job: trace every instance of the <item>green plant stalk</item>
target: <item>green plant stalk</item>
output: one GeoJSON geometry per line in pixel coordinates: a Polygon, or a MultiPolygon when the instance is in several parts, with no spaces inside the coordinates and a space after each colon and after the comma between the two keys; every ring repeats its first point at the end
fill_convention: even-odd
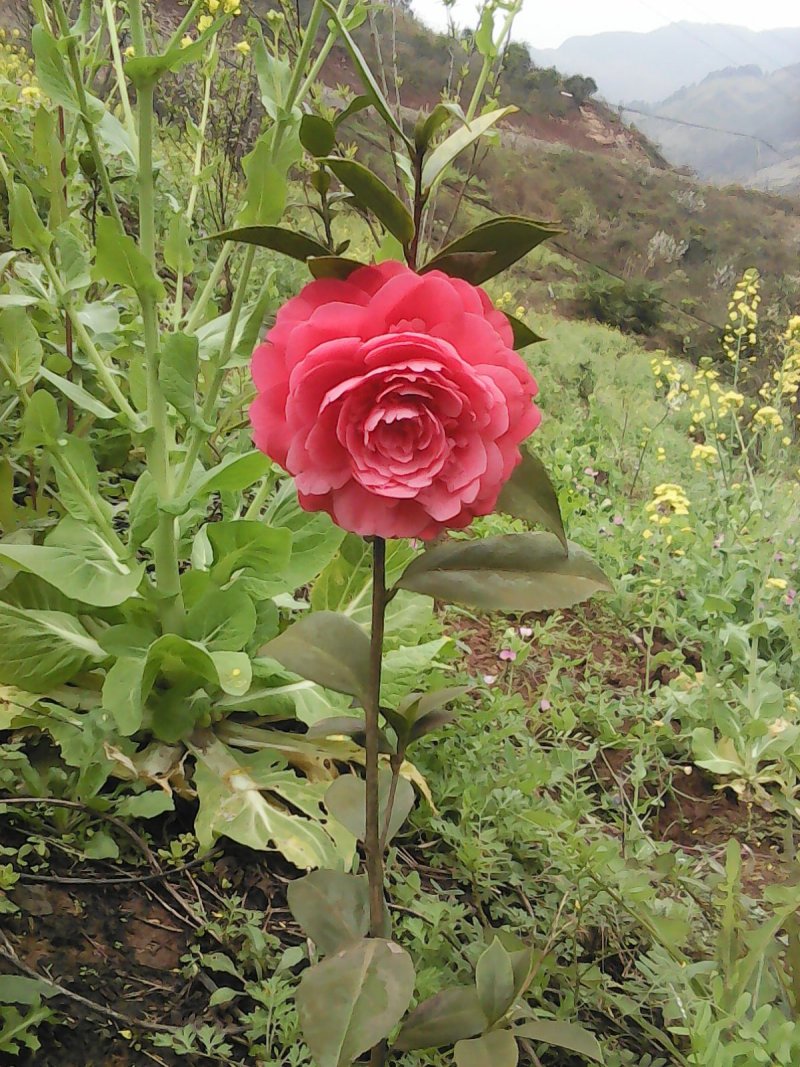
{"type": "Polygon", "coordinates": [[[119,46],[118,35],[114,11],[114,0],[103,0],[104,10],[109,34],[113,60],[121,102],[126,121],[127,128],[136,151],[138,147],[138,138],[135,121],[125,78],[122,57],[119,46]]]}
{"type": "Polygon", "coordinates": [[[67,43],[67,55],[80,109],[80,116],[99,177],[108,209],[120,229],[124,231],[124,227],[114,195],[110,179],[88,110],[88,102],[81,72],[76,42],[70,35],[70,28],[63,0],[53,0],[55,12],[60,32],[67,43]]]}
{"type": "MultiPolygon", "coordinates": [[[[387,594],[386,585],[386,541],[376,536],[372,541],[373,559],[372,601],[368,698],[365,703],[365,770],[366,774],[365,837],[364,841],[369,892],[370,923],[369,932],[371,937],[382,937],[384,930],[384,871],[379,799],[379,733],[380,697],[387,594]]],[[[370,1061],[371,1067],[381,1067],[385,1060],[386,1045],[383,1041],[372,1049],[370,1061]]]]}
{"type": "MultiPolygon", "coordinates": [[[[162,608],[162,621],[165,631],[180,632],[184,614],[178,556],[178,543],[175,518],[162,509],[173,497],[173,477],[170,463],[173,435],[168,416],[167,407],[159,379],[159,327],[156,301],[152,294],[140,291],[139,296],[143,320],[150,437],[147,442],[148,463],[157,488],[159,505],[158,523],[154,538],[154,554],[156,582],[162,608]]],[[[154,84],[150,82],[138,89],[139,145],[139,173],[138,177],[140,240],[140,250],[156,273],[155,236],[155,202],[153,172],[153,143],[154,125],[153,114],[154,84]]],[[[139,26],[136,36],[143,36],[140,5],[132,0],[130,8],[139,7],[139,26]]]]}
{"type": "Polygon", "coordinates": [[[234,249],[234,242],[226,241],[223,246],[211,272],[201,292],[194,303],[187,319],[185,329],[187,333],[194,334],[201,324],[205,311],[222,274],[226,263],[234,249]]]}
{"type": "Polygon", "coordinates": [[[484,56],[482,67],[465,116],[468,123],[474,119],[478,105],[488,82],[495,61],[501,53],[504,44],[511,30],[518,11],[516,4],[510,11],[501,31],[497,54],[493,56],[484,56]]]}
{"type": "Polygon", "coordinates": [[[134,51],[137,58],[143,57],[147,54],[147,50],[142,9],[141,0],[128,0],[131,34],[134,51]]]}
{"type": "MultiPolygon", "coordinates": [[[[186,223],[191,225],[199,192],[199,179],[202,168],[204,141],[209,117],[212,81],[210,72],[205,78],[204,96],[194,161],[191,187],[185,214],[186,223]]],[[[185,276],[183,270],[178,270],[177,274],[173,323],[177,330],[183,315],[183,285],[185,276]]],[[[216,49],[217,40],[216,35],[213,39],[209,60],[210,65],[216,49]]]]}
{"type": "MultiPolygon", "coordinates": [[[[192,23],[196,14],[200,11],[206,0],[193,0],[193,2],[171,37],[166,50],[169,51],[178,45],[186,30],[192,23]]],[[[137,4],[140,1],[136,0],[137,4]]]]}

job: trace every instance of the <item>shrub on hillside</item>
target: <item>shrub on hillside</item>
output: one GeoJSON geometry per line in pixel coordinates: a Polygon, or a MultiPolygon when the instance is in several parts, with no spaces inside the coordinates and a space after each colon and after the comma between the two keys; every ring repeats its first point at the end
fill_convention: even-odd
{"type": "Polygon", "coordinates": [[[603,275],[596,275],[583,282],[576,290],[576,299],[581,311],[593,317],[598,321],[624,331],[640,334],[650,334],[661,324],[663,319],[660,286],[646,281],[631,281],[603,275]]]}

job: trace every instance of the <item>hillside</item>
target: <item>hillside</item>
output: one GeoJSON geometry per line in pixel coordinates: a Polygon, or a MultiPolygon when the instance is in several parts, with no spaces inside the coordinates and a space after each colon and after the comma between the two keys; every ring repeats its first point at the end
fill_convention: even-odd
{"type": "Polygon", "coordinates": [[[662,100],[684,87],[699,82],[713,71],[729,66],[737,67],[755,63],[768,72],[800,62],[800,27],[756,32],[738,26],[677,22],[648,33],[612,32],[569,38],[557,49],[531,50],[533,61],[540,66],[554,66],[565,74],[589,74],[595,79],[603,96],[612,103],[662,100]]]}
{"type": "Polygon", "coordinates": [[[785,191],[799,188],[797,169],[800,164],[800,63],[767,73],[757,66],[727,69],[711,74],[697,84],[686,87],[651,108],[655,115],[736,131],[751,137],[739,137],[637,116],[637,124],[660,145],[664,153],[673,163],[690,165],[702,176],[716,180],[735,180],[757,187],[785,191]]]}

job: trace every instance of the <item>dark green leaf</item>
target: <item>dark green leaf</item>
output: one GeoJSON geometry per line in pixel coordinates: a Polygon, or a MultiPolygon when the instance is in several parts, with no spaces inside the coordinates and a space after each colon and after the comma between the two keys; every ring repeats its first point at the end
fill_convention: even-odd
{"type": "Polygon", "coordinates": [[[428,194],[434,185],[443,175],[458,155],[491,129],[500,119],[517,110],[515,106],[508,106],[485,113],[456,130],[429,155],[423,167],[422,176],[422,189],[424,194],[428,194]]]}
{"type": "Polygon", "coordinates": [[[337,952],[352,943],[366,937],[370,923],[369,886],[366,877],[332,870],[317,870],[299,879],[290,882],[287,891],[288,907],[306,935],[315,943],[320,953],[327,956],[337,952]]]}
{"type": "Polygon", "coordinates": [[[464,986],[445,990],[423,1002],[412,1011],[406,1020],[393,1047],[399,1051],[411,1051],[430,1048],[438,1048],[481,1033],[489,1024],[482,1012],[474,986],[464,986]]]}
{"type": "Polygon", "coordinates": [[[532,344],[541,342],[545,339],[535,333],[521,320],[507,313],[505,313],[513,332],[513,347],[515,351],[519,351],[532,344]]]}
{"type": "Polygon", "coordinates": [[[501,942],[496,937],[482,954],[476,966],[475,976],[477,993],[482,1009],[490,1024],[494,1024],[506,1014],[515,1000],[514,976],[511,958],[501,942]]]}
{"type": "Polygon", "coordinates": [[[558,497],[544,465],[536,455],[523,448],[521,452],[522,459],[501,491],[497,501],[496,510],[531,523],[540,524],[556,535],[567,553],[568,545],[559,506],[558,497]]]}
{"type": "Polygon", "coordinates": [[[418,151],[426,151],[439,129],[453,117],[457,118],[462,124],[466,124],[466,119],[462,110],[458,105],[450,102],[440,102],[429,114],[421,116],[415,129],[415,145],[418,151]]]}
{"type": "Polygon", "coordinates": [[[599,592],[613,590],[609,580],[585,552],[579,546],[569,543],[569,555],[565,556],[562,546],[554,535],[536,533],[495,537],[471,541],[450,541],[434,547],[413,560],[397,583],[399,588],[427,595],[448,603],[455,603],[483,610],[497,610],[510,612],[547,611],[568,608],[599,592]]]}
{"type": "Polygon", "coordinates": [[[362,94],[354,97],[345,109],[338,114],[334,120],[334,126],[336,129],[355,114],[373,105],[373,102],[368,95],[362,94]]]}
{"type": "Polygon", "coordinates": [[[476,285],[481,284],[508,268],[545,240],[562,232],[555,227],[518,216],[499,216],[481,224],[444,248],[422,268],[422,273],[437,269],[446,269],[446,264],[453,255],[465,253],[492,253],[491,258],[474,262],[474,268],[457,274],[476,285]]]}
{"type": "Polygon", "coordinates": [[[370,678],[370,642],[364,631],[350,619],[332,612],[321,611],[311,613],[295,623],[261,650],[260,655],[276,660],[293,673],[332,690],[354,696],[364,703],[368,697],[370,678]]]}
{"type": "Polygon", "coordinates": [[[602,1050],[594,1035],[589,1031],[576,1024],[554,1021],[542,1021],[540,1022],[528,1022],[516,1027],[511,1031],[514,1035],[538,1042],[542,1042],[575,1052],[598,1063],[604,1063],[602,1050]]]}
{"type": "Polygon", "coordinates": [[[491,264],[494,258],[494,252],[456,252],[451,254],[441,254],[433,261],[422,268],[420,273],[424,274],[431,270],[441,271],[451,277],[463,279],[469,281],[473,284],[477,284],[474,280],[491,264]]]}
{"type": "Polygon", "coordinates": [[[304,114],[301,121],[299,133],[301,144],[312,156],[319,157],[326,156],[332,151],[336,141],[336,132],[333,125],[327,120],[318,115],[304,114]]]}
{"type": "Polygon", "coordinates": [[[474,1039],[458,1041],[454,1049],[454,1056],[456,1067],[517,1067],[519,1056],[517,1042],[509,1030],[497,1030],[474,1039]]]}
{"type": "Polygon", "coordinates": [[[357,205],[369,211],[404,245],[410,244],[414,235],[414,222],[408,210],[395,194],[375,175],[366,167],[354,160],[329,157],[320,161],[328,166],[340,181],[353,193],[357,205]]]}
{"type": "Polygon", "coordinates": [[[374,938],[363,940],[303,972],[296,998],[302,1031],[317,1067],[350,1067],[356,1058],[386,1037],[400,1020],[412,996],[414,985],[414,969],[409,955],[393,942],[374,938]]]}
{"type": "MultiPolygon", "coordinates": [[[[326,807],[354,836],[363,841],[366,833],[366,782],[354,773],[338,777],[328,789],[325,796],[326,807]]],[[[413,788],[406,778],[399,777],[388,828],[387,843],[396,835],[413,807],[415,796],[413,788]]],[[[379,776],[379,822],[381,833],[384,827],[391,781],[391,772],[382,766],[379,776]]]]}
{"type": "Polygon", "coordinates": [[[107,216],[100,216],[97,221],[96,261],[93,275],[95,280],[131,288],[141,296],[145,296],[160,300],[164,298],[165,292],[163,284],[155,274],[150,264],[131,237],[120,230],[115,221],[107,216]]]}
{"type": "Polygon", "coordinates": [[[365,89],[365,94],[381,116],[386,124],[397,133],[410,149],[412,145],[392,111],[372,73],[371,69],[333,4],[326,0],[322,0],[323,5],[329,13],[332,21],[336,26],[365,89]]]}
{"type": "Polygon", "coordinates": [[[310,257],[327,257],[329,250],[322,244],[302,233],[276,226],[246,226],[214,234],[212,238],[256,245],[268,248],[301,261],[305,261],[310,257]]]}
{"type": "Polygon", "coordinates": [[[308,258],[307,263],[310,271],[314,278],[318,279],[325,278],[335,278],[345,280],[356,270],[360,269],[364,264],[353,260],[335,256],[316,256],[308,258]]]}

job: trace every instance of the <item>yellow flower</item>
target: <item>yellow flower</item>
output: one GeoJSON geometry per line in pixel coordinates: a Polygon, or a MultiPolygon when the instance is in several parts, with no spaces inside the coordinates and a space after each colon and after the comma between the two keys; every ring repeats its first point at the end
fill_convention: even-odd
{"type": "Polygon", "coordinates": [[[251,51],[251,47],[247,41],[239,41],[234,47],[235,51],[243,55],[249,55],[251,51]]]}
{"type": "Polygon", "coordinates": [[[37,86],[25,86],[20,93],[20,97],[27,102],[36,102],[42,98],[42,94],[37,86]]]}
{"type": "Polygon", "coordinates": [[[207,31],[213,24],[213,18],[209,15],[202,15],[198,21],[198,29],[201,34],[207,31]]]}
{"type": "Polygon", "coordinates": [[[186,48],[193,44],[194,42],[193,38],[187,34],[182,39],[180,43],[181,48],[186,48]]]}
{"type": "Polygon", "coordinates": [[[692,460],[696,462],[701,461],[708,463],[715,463],[718,459],[718,454],[716,449],[711,445],[703,443],[696,443],[691,454],[692,460]]]}
{"type": "Polygon", "coordinates": [[[642,533],[642,538],[647,541],[653,537],[653,532],[649,529],[645,529],[642,533]]]}
{"type": "Polygon", "coordinates": [[[780,415],[776,409],[770,405],[766,405],[757,410],[752,420],[756,426],[760,428],[771,428],[777,430],[783,429],[783,421],[780,415]]]}
{"type": "Polygon", "coordinates": [[[135,49],[132,45],[127,47],[124,51],[125,57],[129,58],[133,58],[135,55],[135,49]]]}
{"type": "Polygon", "coordinates": [[[791,443],[791,438],[787,436],[786,436],[782,438],[782,442],[781,442],[784,447],[788,447],[791,443]]]}
{"type": "Polygon", "coordinates": [[[207,6],[209,11],[212,15],[216,14],[219,9],[220,5],[220,0],[207,0],[207,6]]]}
{"type": "Polygon", "coordinates": [[[766,579],[765,586],[768,588],[775,589],[779,591],[786,591],[788,584],[787,580],[780,578],[773,578],[766,579]]]}

